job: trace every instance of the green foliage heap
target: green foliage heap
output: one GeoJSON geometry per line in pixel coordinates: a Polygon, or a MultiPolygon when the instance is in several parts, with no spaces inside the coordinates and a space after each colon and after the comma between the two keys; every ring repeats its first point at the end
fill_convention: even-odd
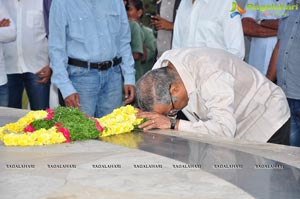
{"type": "Polygon", "coordinates": [[[95,125],[95,121],[86,117],[86,115],[77,108],[69,107],[58,107],[54,109],[54,114],[52,119],[50,120],[44,120],[44,119],[33,121],[32,126],[37,130],[43,128],[48,129],[52,127],[57,123],[62,125],[62,127],[67,128],[69,131],[71,136],[71,140],[73,141],[82,140],[92,139],[96,139],[99,137],[99,133],[100,133],[97,129],[95,125]]]}

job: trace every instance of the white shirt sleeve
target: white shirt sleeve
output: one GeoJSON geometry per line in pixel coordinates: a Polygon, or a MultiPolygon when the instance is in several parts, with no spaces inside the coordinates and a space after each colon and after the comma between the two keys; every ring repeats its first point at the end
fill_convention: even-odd
{"type": "Polygon", "coordinates": [[[172,45],[171,44],[172,49],[179,48],[181,47],[180,40],[181,39],[180,36],[180,20],[178,16],[179,16],[178,12],[180,8],[179,6],[179,9],[177,11],[177,15],[174,22],[173,30],[172,45]]]}
{"type": "MultiPolygon", "coordinates": [[[[234,79],[231,74],[222,71],[218,71],[211,75],[207,80],[201,87],[201,95],[205,102],[205,106],[208,111],[206,117],[208,118],[205,120],[199,120],[195,122],[180,120],[178,129],[182,131],[192,131],[196,133],[203,134],[207,134],[228,137],[234,137],[236,129],[236,121],[234,117],[233,111],[234,97],[234,88],[233,90],[234,83],[234,79]]],[[[198,111],[196,110],[191,110],[191,112],[198,111]]]]}
{"type": "MultiPolygon", "coordinates": [[[[240,15],[235,15],[237,16],[231,17],[226,11],[225,14],[223,22],[224,38],[225,44],[227,51],[235,55],[243,60],[245,55],[245,50],[244,35],[240,15]]],[[[231,6],[229,3],[227,11],[228,10],[229,10],[231,6]]]]}
{"type": "Polygon", "coordinates": [[[7,12],[5,12],[3,8],[1,9],[0,7],[0,14],[1,12],[0,19],[1,21],[4,18],[8,18],[10,21],[10,25],[5,27],[0,27],[0,42],[10,42],[15,40],[16,38],[16,27],[12,19],[8,16],[7,12]]]}

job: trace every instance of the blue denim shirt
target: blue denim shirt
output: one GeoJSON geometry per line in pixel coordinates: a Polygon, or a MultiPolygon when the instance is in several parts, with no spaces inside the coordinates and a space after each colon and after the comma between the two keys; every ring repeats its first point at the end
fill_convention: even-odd
{"type": "Polygon", "coordinates": [[[296,99],[300,99],[300,5],[298,5],[298,10],[294,10],[288,11],[288,17],[281,19],[278,34],[278,38],[280,41],[280,45],[277,63],[277,84],[283,89],[285,93],[288,98],[296,99]]]}
{"type": "Polygon", "coordinates": [[[61,91],[64,97],[76,92],[68,76],[67,68],[68,57],[74,58],[90,62],[100,62],[108,60],[112,60],[115,56],[122,57],[121,67],[124,80],[124,84],[135,85],[135,75],[134,62],[131,51],[130,44],[131,38],[130,29],[126,12],[123,1],[119,0],[108,0],[104,1],[94,0],[53,0],[50,11],[49,26],[50,31],[49,36],[49,52],[51,64],[50,65],[53,70],[52,81],[61,91]]]}

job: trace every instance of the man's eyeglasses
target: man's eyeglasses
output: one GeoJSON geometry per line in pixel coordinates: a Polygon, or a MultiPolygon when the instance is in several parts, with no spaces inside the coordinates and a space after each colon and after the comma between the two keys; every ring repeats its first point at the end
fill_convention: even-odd
{"type": "Polygon", "coordinates": [[[167,117],[172,118],[176,118],[177,114],[179,110],[174,107],[174,104],[170,90],[171,89],[171,85],[170,83],[169,89],[169,93],[172,106],[171,110],[167,113],[167,117]]]}

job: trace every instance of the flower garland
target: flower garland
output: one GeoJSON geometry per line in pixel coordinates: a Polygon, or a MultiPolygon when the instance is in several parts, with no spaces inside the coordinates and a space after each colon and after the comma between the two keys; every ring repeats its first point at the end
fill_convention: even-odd
{"type": "Polygon", "coordinates": [[[137,119],[135,115],[137,111],[131,105],[127,105],[114,110],[112,113],[100,118],[94,118],[88,117],[77,108],[67,107],[58,107],[54,110],[48,109],[45,111],[31,111],[26,115],[14,123],[10,123],[0,127],[0,140],[7,146],[29,146],[44,145],[57,144],[79,140],[96,139],[100,137],[104,137],[124,133],[131,132],[138,125],[143,122],[143,119],[137,119]]]}
{"type": "Polygon", "coordinates": [[[137,119],[135,115],[137,111],[135,110],[133,106],[127,105],[129,106],[124,106],[120,108],[114,110],[112,113],[105,116],[101,118],[95,120],[105,128],[103,130],[99,137],[111,136],[110,135],[120,134],[126,132],[130,132],[135,129],[138,125],[144,121],[143,119],[137,119]]]}

